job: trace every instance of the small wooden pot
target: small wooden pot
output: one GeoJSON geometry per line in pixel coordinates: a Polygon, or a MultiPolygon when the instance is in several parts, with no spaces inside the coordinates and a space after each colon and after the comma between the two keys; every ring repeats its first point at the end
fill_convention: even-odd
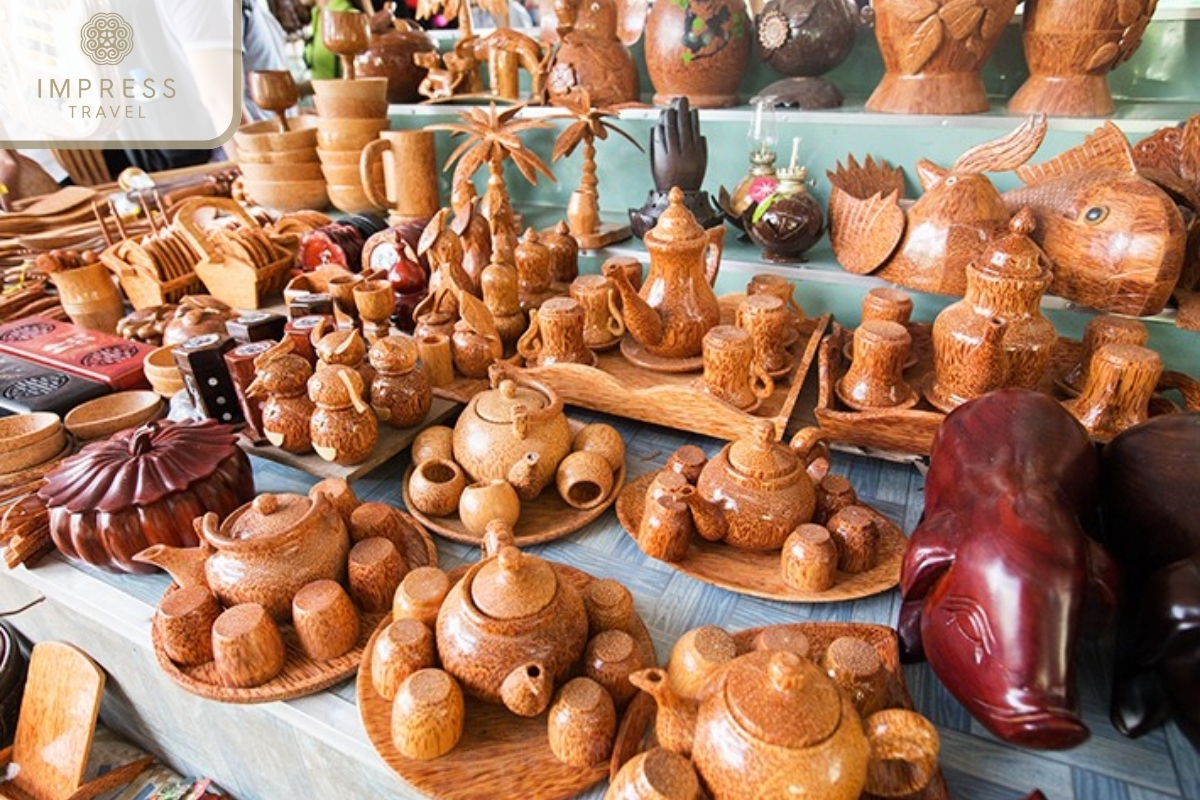
{"type": "Polygon", "coordinates": [[[461,495],[466,485],[466,478],[461,468],[453,460],[435,459],[419,463],[410,477],[408,490],[410,501],[415,508],[422,513],[432,517],[445,517],[457,511],[461,495]]]}
{"type": "Polygon", "coordinates": [[[459,519],[467,530],[474,535],[481,536],[486,532],[489,523],[495,520],[501,520],[511,527],[515,525],[520,515],[520,499],[509,481],[498,479],[473,483],[466,486],[461,493],[458,506],[459,519]]]}
{"type": "Polygon", "coordinates": [[[560,497],[571,507],[582,510],[594,508],[604,502],[611,492],[614,484],[614,477],[612,467],[602,455],[593,452],[581,451],[570,453],[560,464],[556,473],[556,484],[560,497]]]}

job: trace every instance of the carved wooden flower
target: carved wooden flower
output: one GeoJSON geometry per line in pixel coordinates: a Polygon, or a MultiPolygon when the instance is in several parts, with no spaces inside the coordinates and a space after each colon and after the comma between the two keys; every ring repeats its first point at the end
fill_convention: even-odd
{"type": "Polygon", "coordinates": [[[905,21],[918,26],[899,56],[900,68],[906,74],[917,74],[941,48],[947,37],[963,43],[969,51],[981,54],[1008,22],[1015,7],[1015,0],[893,0],[891,5],[895,14],[905,21]]]}

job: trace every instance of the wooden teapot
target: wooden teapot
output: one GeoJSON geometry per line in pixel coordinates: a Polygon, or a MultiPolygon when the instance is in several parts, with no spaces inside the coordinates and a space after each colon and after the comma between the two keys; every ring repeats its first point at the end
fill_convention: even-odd
{"type": "Polygon", "coordinates": [[[506,522],[492,521],[484,538],[486,558],[471,568],[450,591],[440,609],[436,626],[437,647],[444,669],[458,680],[466,691],[487,702],[504,704],[513,714],[533,717],[548,709],[555,690],[581,658],[588,639],[588,617],[582,597],[553,564],[513,547],[512,529],[506,522]]]}
{"type": "Polygon", "coordinates": [[[629,679],[657,700],[659,741],[666,747],[690,756],[714,800],[729,800],[746,796],[746,786],[756,787],[755,797],[802,797],[814,800],[856,800],[865,792],[878,797],[905,797],[925,787],[936,772],[939,738],[932,724],[916,712],[892,708],[874,713],[863,723],[851,699],[813,662],[793,652],[757,650],[733,659],[710,676],[700,693],[698,707],[676,696],[664,669],[649,669],[633,673],[629,679]]]}
{"type": "Polygon", "coordinates": [[[550,387],[504,365],[495,364],[488,370],[493,389],[476,394],[455,424],[453,436],[453,458],[476,483],[505,478],[523,500],[533,499],[555,479],[557,467],[570,451],[572,437],[561,399],[550,387]]]}
{"type": "Polygon", "coordinates": [[[816,499],[814,484],[828,472],[828,450],[817,428],[805,428],[798,432],[788,446],[774,441],[774,428],[768,421],[755,424],[752,438],[738,440],[726,446],[704,466],[696,483],[696,491],[686,496],[699,536],[711,541],[722,541],[734,547],[756,550],[780,549],[790,533],[799,525],[812,520],[816,499]]]}

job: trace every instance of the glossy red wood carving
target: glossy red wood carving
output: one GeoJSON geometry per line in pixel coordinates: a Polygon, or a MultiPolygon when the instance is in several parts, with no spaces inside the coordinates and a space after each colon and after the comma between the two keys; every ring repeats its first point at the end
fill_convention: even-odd
{"type": "Polygon", "coordinates": [[[1079,715],[1075,678],[1077,644],[1086,627],[1099,627],[1115,604],[1116,568],[1103,549],[1085,534],[1081,523],[1095,507],[1099,459],[1083,428],[1052,398],[1029,390],[1011,389],[992,392],[949,413],[933,442],[924,517],[911,539],[901,572],[902,607],[899,626],[906,660],[926,657],[940,679],[975,718],[1001,739],[1028,747],[1058,749],[1080,744],[1089,734],[1079,715]]]}
{"type": "Polygon", "coordinates": [[[1120,564],[1124,582],[1111,712],[1113,724],[1126,735],[1138,736],[1160,725],[1171,713],[1194,747],[1200,750],[1200,622],[1200,498],[1195,491],[1196,477],[1200,472],[1200,412],[1188,412],[1157,417],[1123,432],[1106,447],[1103,457],[1103,502],[1106,542],[1120,564]]]}

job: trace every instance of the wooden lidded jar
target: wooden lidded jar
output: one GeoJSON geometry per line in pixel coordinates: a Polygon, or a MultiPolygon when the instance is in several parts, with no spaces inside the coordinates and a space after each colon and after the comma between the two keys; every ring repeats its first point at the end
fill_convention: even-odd
{"type": "Polygon", "coordinates": [[[293,343],[288,339],[259,356],[255,361],[257,376],[246,390],[249,397],[267,396],[261,407],[262,433],[271,444],[290,453],[300,454],[310,451],[312,446],[310,423],[315,407],[307,394],[307,384],[313,369],[304,357],[292,352],[293,343]]]}
{"type": "Polygon", "coordinates": [[[397,427],[411,427],[421,422],[429,412],[432,399],[432,389],[421,366],[417,362],[417,347],[409,337],[393,335],[376,341],[371,347],[369,354],[370,363],[377,373],[370,387],[370,403],[378,419],[397,427]]]}
{"type": "Polygon", "coordinates": [[[361,377],[357,371],[341,365],[330,365],[320,369],[310,378],[307,385],[309,397],[316,405],[310,424],[310,433],[314,450],[325,460],[340,464],[356,464],[366,459],[374,449],[378,434],[378,424],[375,414],[363,398],[364,385],[361,377]]]}
{"type": "Polygon", "coordinates": [[[676,96],[686,96],[691,106],[698,108],[726,107],[738,103],[738,87],[746,71],[750,57],[754,24],[741,0],[677,0],[653,3],[645,28],[645,50],[648,73],[655,90],[654,105],[666,105],[676,96]]]}

